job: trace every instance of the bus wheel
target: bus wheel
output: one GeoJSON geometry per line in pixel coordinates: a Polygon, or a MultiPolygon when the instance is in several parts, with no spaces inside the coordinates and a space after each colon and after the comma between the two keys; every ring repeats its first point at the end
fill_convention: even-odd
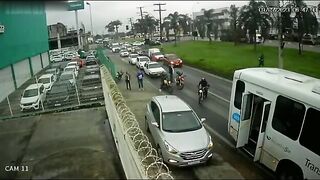
{"type": "Polygon", "coordinates": [[[295,165],[291,164],[282,164],[282,166],[277,169],[276,173],[277,179],[282,180],[288,180],[303,179],[303,177],[301,169],[295,165]]]}

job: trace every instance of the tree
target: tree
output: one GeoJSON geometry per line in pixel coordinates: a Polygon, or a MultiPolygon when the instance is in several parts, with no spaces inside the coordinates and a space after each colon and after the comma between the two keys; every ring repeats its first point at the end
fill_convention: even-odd
{"type": "Polygon", "coordinates": [[[234,5],[231,5],[229,11],[226,12],[230,15],[231,20],[230,18],[230,20],[232,35],[233,35],[234,45],[237,45],[238,40],[239,42],[238,36],[239,38],[238,27],[238,18],[239,8],[234,5]]]}
{"type": "Polygon", "coordinates": [[[249,33],[249,38],[250,42],[254,43],[254,50],[256,50],[256,35],[257,29],[258,31],[260,26],[261,30],[269,28],[272,21],[272,19],[269,14],[260,13],[259,8],[262,7],[267,8],[265,3],[260,1],[258,3],[254,0],[250,0],[249,4],[242,7],[240,11],[239,21],[240,25],[243,29],[249,33]]]}
{"type": "Polygon", "coordinates": [[[164,27],[166,34],[166,38],[169,42],[169,36],[170,26],[170,22],[169,21],[165,21],[162,23],[162,27],[164,27]]]}
{"type": "Polygon", "coordinates": [[[214,28],[213,25],[213,19],[214,21],[213,13],[213,9],[209,9],[211,10],[204,10],[203,17],[204,17],[204,21],[203,21],[205,24],[207,30],[206,33],[207,31],[207,36],[209,39],[209,43],[211,44],[212,42],[211,33],[213,30],[214,29],[216,33],[218,30],[218,29],[216,25],[215,26],[214,28]]]}
{"type": "Polygon", "coordinates": [[[182,15],[184,14],[180,15],[179,24],[180,24],[183,31],[183,34],[187,34],[187,33],[192,31],[190,25],[191,27],[192,21],[192,19],[187,15],[182,15]]]}
{"type": "Polygon", "coordinates": [[[178,12],[173,12],[175,13],[170,13],[166,18],[165,16],[164,21],[168,21],[169,22],[169,26],[171,30],[172,29],[174,30],[175,42],[175,47],[177,44],[176,45],[177,35],[180,31],[180,26],[179,22],[181,17],[178,12]]]}
{"type": "Polygon", "coordinates": [[[122,23],[118,20],[114,21],[112,21],[107,25],[104,27],[109,30],[108,31],[108,32],[112,32],[116,31],[116,35],[118,38],[118,30],[120,25],[121,27],[122,23]]]}
{"type": "Polygon", "coordinates": [[[205,23],[205,19],[203,15],[199,15],[201,16],[197,16],[195,20],[195,25],[198,31],[201,38],[203,39],[205,36],[205,29],[206,29],[205,25],[206,27],[205,23]]]}

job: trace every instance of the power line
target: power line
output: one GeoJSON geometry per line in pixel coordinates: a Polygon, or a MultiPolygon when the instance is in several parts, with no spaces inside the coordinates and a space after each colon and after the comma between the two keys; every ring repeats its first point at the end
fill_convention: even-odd
{"type": "Polygon", "coordinates": [[[159,12],[159,16],[160,22],[159,20],[160,26],[160,41],[162,41],[162,18],[161,13],[162,11],[166,11],[166,10],[161,8],[162,5],[167,5],[164,3],[157,3],[159,4],[155,4],[153,5],[158,6],[158,10],[154,10],[154,11],[158,11],[159,12]]]}

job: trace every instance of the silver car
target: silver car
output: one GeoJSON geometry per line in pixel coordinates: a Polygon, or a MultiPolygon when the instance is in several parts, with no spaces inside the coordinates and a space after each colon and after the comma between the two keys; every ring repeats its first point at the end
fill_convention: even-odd
{"type": "Polygon", "coordinates": [[[212,156],[212,149],[213,143],[211,137],[202,124],[205,118],[199,119],[195,112],[191,108],[191,107],[178,97],[173,95],[165,95],[153,97],[147,105],[147,111],[145,117],[147,131],[150,132],[155,142],[158,154],[166,163],[177,166],[188,166],[207,162],[212,156]]]}

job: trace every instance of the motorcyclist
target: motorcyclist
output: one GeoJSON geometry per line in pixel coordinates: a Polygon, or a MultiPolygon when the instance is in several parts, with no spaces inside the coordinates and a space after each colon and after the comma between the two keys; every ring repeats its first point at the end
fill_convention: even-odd
{"type": "Polygon", "coordinates": [[[167,85],[167,83],[169,79],[169,77],[167,73],[165,72],[164,71],[161,75],[161,88],[166,85],[167,85]]]}
{"type": "Polygon", "coordinates": [[[208,89],[209,85],[205,78],[204,77],[202,78],[201,79],[198,85],[198,89],[203,89],[204,91],[204,97],[206,98],[207,97],[208,89]]]}

